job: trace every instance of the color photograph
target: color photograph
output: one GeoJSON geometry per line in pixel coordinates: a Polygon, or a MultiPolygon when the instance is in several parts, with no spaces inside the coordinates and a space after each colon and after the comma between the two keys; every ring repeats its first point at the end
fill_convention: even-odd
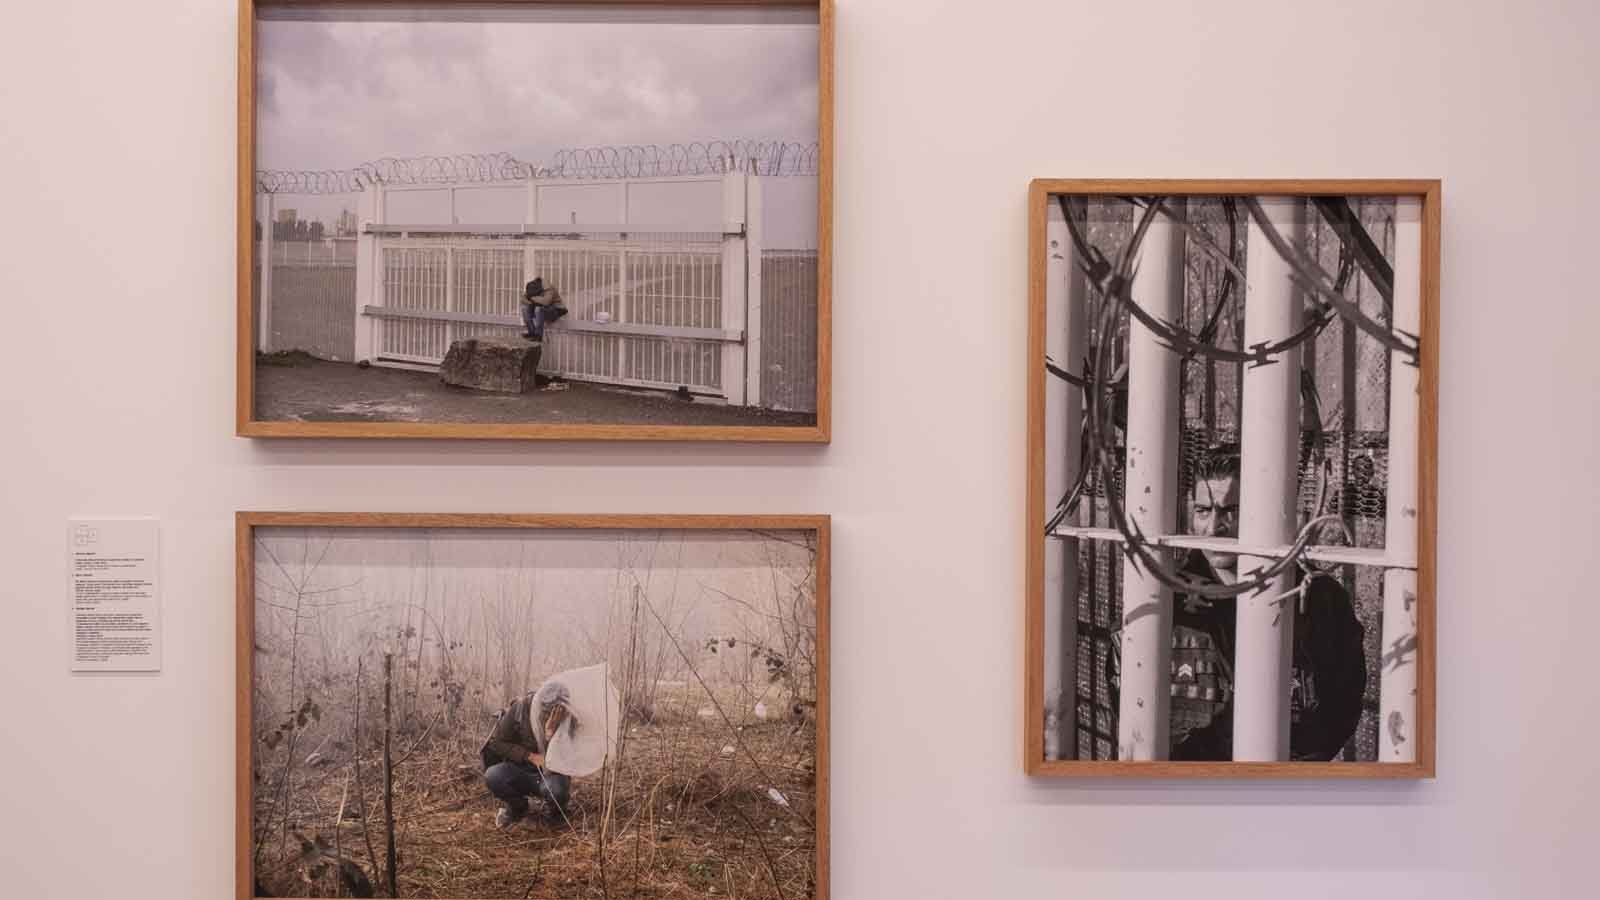
{"type": "Polygon", "coordinates": [[[827,825],[822,683],[825,534],[816,528],[680,529],[605,527],[393,527],[352,516],[344,526],[258,525],[245,538],[252,560],[249,702],[248,826],[240,835],[255,896],[497,898],[823,897],[816,884],[827,825]]]}
{"type": "Polygon", "coordinates": [[[261,434],[446,436],[627,437],[619,428],[691,428],[677,437],[752,436],[818,439],[822,306],[822,115],[819,6],[571,5],[260,4],[256,9],[252,74],[251,217],[240,253],[250,257],[248,313],[241,305],[243,428],[261,434]]]}

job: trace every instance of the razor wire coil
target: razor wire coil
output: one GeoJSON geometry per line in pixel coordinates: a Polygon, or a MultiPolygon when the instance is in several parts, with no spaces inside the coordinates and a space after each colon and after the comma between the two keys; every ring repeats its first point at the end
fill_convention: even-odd
{"type": "MultiPolygon", "coordinates": [[[[1047,359],[1047,375],[1061,379],[1082,392],[1085,412],[1078,476],[1062,496],[1045,526],[1047,535],[1071,515],[1086,494],[1090,477],[1109,483],[1120,466],[1115,407],[1119,388],[1125,391],[1125,368],[1114,363],[1117,316],[1122,312],[1155,335],[1159,344],[1186,359],[1197,355],[1254,366],[1269,365],[1288,350],[1312,338],[1335,319],[1343,319],[1372,337],[1406,364],[1418,365],[1421,349],[1418,337],[1375,321],[1343,297],[1343,289],[1351,274],[1349,257],[1342,257],[1338,275],[1328,275],[1313,259],[1281,237],[1254,198],[1240,198],[1250,218],[1262,229],[1273,251],[1289,263],[1315,314],[1303,329],[1278,341],[1251,347],[1246,354],[1214,344],[1208,328],[1198,335],[1148,313],[1133,299],[1131,288],[1140,247],[1154,218],[1163,215],[1184,231],[1193,233],[1190,223],[1165,210],[1159,198],[1125,198],[1140,212],[1132,233],[1113,262],[1091,246],[1077,229],[1064,197],[1059,199],[1078,261],[1091,289],[1102,301],[1093,333],[1101,336],[1090,344],[1080,377],[1065,366],[1047,359]]],[[[1277,576],[1296,567],[1310,575],[1322,574],[1304,555],[1324,529],[1337,529],[1348,545],[1353,539],[1340,515],[1326,512],[1328,468],[1325,447],[1313,447],[1321,477],[1312,517],[1300,529],[1285,553],[1248,578],[1228,586],[1193,577],[1163,558],[1160,549],[1128,514],[1122,499],[1114,489],[1104,492],[1109,522],[1119,535],[1122,555],[1172,590],[1215,600],[1266,589],[1277,576]]],[[[1201,241],[1201,249],[1234,269],[1238,261],[1208,241],[1201,241]]],[[[1236,299],[1226,290],[1219,298],[1221,304],[1236,299]]],[[[1312,406],[1319,406],[1312,385],[1312,406]]]]}
{"type": "Polygon", "coordinates": [[[255,174],[255,192],[271,194],[320,194],[359,193],[379,184],[403,186],[508,183],[542,179],[610,179],[728,174],[734,172],[776,177],[816,176],[820,168],[820,145],[777,141],[732,140],[665,144],[647,144],[569,148],[556,151],[548,165],[522,160],[506,152],[390,157],[364,162],[347,169],[305,170],[258,170],[255,174]]]}

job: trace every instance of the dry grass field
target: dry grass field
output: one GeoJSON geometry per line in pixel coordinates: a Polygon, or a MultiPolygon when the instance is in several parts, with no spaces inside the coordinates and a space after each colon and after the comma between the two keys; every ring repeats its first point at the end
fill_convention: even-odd
{"type": "MultiPolygon", "coordinates": [[[[398,852],[396,880],[401,897],[643,898],[803,898],[813,895],[815,804],[814,722],[778,708],[765,720],[754,718],[746,702],[736,723],[704,715],[703,690],[675,687],[648,722],[630,716],[617,757],[600,774],[574,781],[568,820],[551,824],[534,815],[504,830],[493,823],[497,803],[484,787],[475,741],[429,738],[397,750],[392,802],[398,852]]],[[[257,866],[259,885],[275,896],[349,896],[351,884],[341,884],[337,860],[322,850],[303,855],[303,840],[324,847],[358,867],[377,895],[384,895],[382,859],[386,840],[381,786],[382,748],[365,747],[361,753],[359,787],[354,755],[324,763],[299,775],[293,806],[285,820],[271,790],[258,792],[256,818],[273,823],[262,835],[257,866]]],[[[741,700],[730,691],[724,709],[741,700]]]]}

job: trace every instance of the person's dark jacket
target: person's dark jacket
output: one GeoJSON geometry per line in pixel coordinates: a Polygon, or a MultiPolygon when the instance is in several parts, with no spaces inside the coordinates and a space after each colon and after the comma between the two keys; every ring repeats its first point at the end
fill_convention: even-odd
{"type": "MultiPolygon", "coordinates": [[[[1295,760],[1329,760],[1335,757],[1356,729],[1360,718],[1367,677],[1362,628],[1347,592],[1333,577],[1316,575],[1306,587],[1303,604],[1295,616],[1291,702],[1290,755],[1295,760]]],[[[1185,595],[1174,596],[1175,623],[1207,633],[1217,650],[1230,685],[1233,681],[1237,623],[1237,601],[1232,598],[1212,600],[1210,606],[1189,610],[1185,595]]],[[[1200,551],[1192,551],[1185,561],[1184,572],[1217,581],[1216,575],[1200,551]]],[[[1217,715],[1217,723],[1230,733],[1215,735],[1219,745],[1226,744],[1227,758],[1231,758],[1231,725],[1232,699],[1217,715]]]]}
{"type": "Polygon", "coordinates": [[[480,750],[480,757],[485,770],[499,762],[526,764],[528,755],[534,753],[542,754],[546,751],[547,743],[543,733],[543,723],[551,707],[567,701],[566,687],[556,682],[546,682],[540,689],[517,699],[499,716],[490,734],[480,750]]]}

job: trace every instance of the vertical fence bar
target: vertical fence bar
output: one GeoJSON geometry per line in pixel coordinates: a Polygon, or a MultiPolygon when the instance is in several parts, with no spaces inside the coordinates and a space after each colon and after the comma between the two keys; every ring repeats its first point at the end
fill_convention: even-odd
{"type": "Polygon", "coordinates": [[[746,282],[743,299],[746,307],[745,344],[747,357],[746,364],[746,389],[752,405],[766,406],[763,397],[763,342],[762,338],[763,296],[762,285],[763,219],[761,178],[752,173],[745,178],[747,188],[745,210],[746,234],[746,282]]]}
{"type": "MultiPolygon", "coordinates": [[[[1180,358],[1138,323],[1129,323],[1129,395],[1126,447],[1124,502],[1129,519],[1146,534],[1169,534],[1176,526],[1180,358]]],[[[1171,590],[1130,559],[1123,563],[1122,667],[1119,707],[1118,759],[1129,760],[1163,760],[1169,756],[1170,672],[1172,623],[1171,590]]],[[[1184,288],[1184,233],[1168,219],[1161,216],[1147,231],[1133,291],[1135,301],[1155,317],[1172,323],[1179,320],[1184,288]]],[[[1168,197],[1165,201],[1176,214],[1183,216],[1185,201],[1168,197]]]]}
{"type": "MultiPolygon", "coordinates": [[[[522,260],[520,284],[516,285],[518,299],[514,303],[512,309],[514,315],[520,318],[522,308],[520,298],[524,285],[535,277],[537,263],[535,241],[535,236],[530,233],[524,233],[522,241],[522,260]]],[[[524,224],[531,226],[539,224],[539,182],[531,176],[526,183],[526,207],[524,215],[524,224]]],[[[545,342],[544,351],[541,355],[539,367],[547,372],[556,370],[555,357],[549,344],[554,342],[545,342]]],[[[524,327],[519,324],[517,331],[522,334],[524,327]]]]}
{"type": "Polygon", "coordinates": [[[260,272],[258,293],[258,349],[263,353],[271,351],[273,281],[273,265],[275,205],[275,195],[266,192],[263,196],[265,217],[259,256],[260,272]]]}
{"type": "MultiPolygon", "coordinates": [[[[629,235],[625,232],[619,235],[616,260],[617,268],[614,320],[620,322],[631,321],[632,307],[628,293],[627,264],[627,246],[629,235]]],[[[615,340],[615,378],[627,378],[627,357],[630,341],[625,335],[617,334],[615,340]]],[[[619,223],[625,226],[630,223],[630,181],[624,178],[620,186],[619,223]]]]}
{"type": "Polygon", "coordinates": [[[363,305],[383,305],[384,262],[378,236],[370,232],[369,227],[381,221],[381,189],[377,184],[366,186],[358,200],[358,223],[356,265],[356,294],[354,308],[350,313],[354,318],[354,357],[357,362],[371,362],[377,355],[376,319],[363,314],[363,305]]]}
{"type": "MultiPolygon", "coordinates": [[[[1291,544],[1297,529],[1297,468],[1300,423],[1298,382],[1301,355],[1298,348],[1280,354],[1274,364],[1244,368],[1242,379],[1240,500],[1238,538],[1244,544],[1275,546],[1291,544]]],[[[1256,761],[1289,759],[1289,709],[1294,603],[1281,596],[1292,587],[1293,573],[1284,573],[1261,589],[1238,598],[1235,674],[1234,760],[1256,761]]],[[[1245,308],[1243,345],[1248,347],[1282,338],[1302,326],[1300,295],[1291,279],[1292,268],[1266,239],[1259,223],[1252,220],[1247,231],[1246,282],[1249,292],[1245,308]]],[[[1259,202],[1277,231],[1293,246],[1302,246],[1305,236],[1305,203],[1300,198],[1262,198],[1259,202]]],[[[1239,556],[1237,574],[1242,580],[1274,562],[1270,558],[1239,556]]]]}
{"type": "MultiPolygon", "coordinates": [[[[1073,538],[1059,539],[1030,534],[1029,540],[1044,540],[1044,618],[1045,638],[1044,703],[1045,707],[1044,754],[1046,759],[1077,759],[1076,692],[1078,561],[1079,542],[1073,538]]],[[[1068,371],[1078,371],[1087,346],[1086,310],[1087,285],[1059,204],[1051,197],[1046,199],[1046,356],[1068,371]]],[[[1048,515],[1078,474],[1082,418],[1082,391],[1060,379],[1045,373],[1045,509],[1048,515]]],[[[1044,523],[1031,523],[1036,529],[1044,523]]]]}
{"type": "MultiPolygon", "coordinates": [[[[741,227],[739,234],[725,234],[722,239],[721,298],[721,327],[728,331],[744,333],[746,329],[745,304],[741,295],[745,289],[746,240],[741,227]]],[[[742,342],[723,341],[721,345],[721,387],[730,405],[744,406],[749,402],[746,390],[746,345],[742,342]]],[[[731,171],[722,177],[723,213],[724,229],[735,229],[746,224],[746,183],[744,173],[731,171]]]]}
{"type": "MultiPolygon", "coordinates": [[[[1380,651],[1379,738],[1379,761],[1408,763],[1417,761],[1417,649],[1416,570],[1397,567],[1385,569],[1380,651]]],[[[1415,560],[1418,552],[1418,451],[1420,370],[1390,353],[1389,369],[1388,467],[1384,554],[1391,560],[1415,560]]],[[[1420,335],[1421,239],[1421,199],[1401,196],[1396,202],[1393,280],[1393,328],[1414,335],[1420,335]]],[[[1434,347],[1422,347],[1422,353],[1433,353],[1434,347]]]]}
{"type": "MultiPolygon", "coordinates": [[[[454,245],[445,246],[445,264],[444,269],[445,289],[444,306],[446,311],[455,312],[459,298],[457,294],[456,277],[459,267],[457,250],[454,245]]],[[[456,323],[447,319],[444,323],[444,334],[442,351],[448,349],[455,335],[456,323]]]]}

